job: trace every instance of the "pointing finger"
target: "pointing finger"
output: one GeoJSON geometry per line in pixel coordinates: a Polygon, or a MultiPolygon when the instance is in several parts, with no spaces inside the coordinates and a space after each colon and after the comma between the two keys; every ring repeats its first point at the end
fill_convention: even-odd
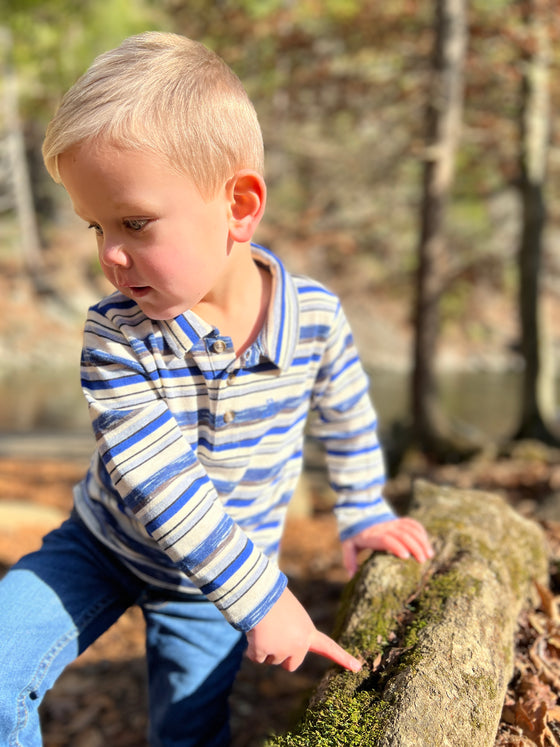
{"type": "Polygon", "coordinates": [[[333,640],[325,634],[315,630],[309,648],[310,651],[331,660],[345,668],[355,672],[359,671],[362,665],[360,661],[348,653],[333,640]]]}

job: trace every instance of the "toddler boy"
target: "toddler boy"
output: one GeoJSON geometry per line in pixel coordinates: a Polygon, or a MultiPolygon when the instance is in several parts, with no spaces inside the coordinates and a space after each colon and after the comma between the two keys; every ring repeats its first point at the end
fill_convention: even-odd
{"type": "Polygon", "coordinates": [[[295,670],[310,650],[355,671],[361,663],[318,630],[290,590],[276,562],[287,508],[300,473],[305,425],[324,443],[346,567],[353,574],[360,549],[384,550],[422,562],[433,554],[424,528],[412,519],[396,517],[382,496],[383,464],[366,380],[338,299],[315,281],[290,274],[271,252],[250,242],[266,207],[262,137],[255,111],[236,75],[215,55],[200,44],[173,34],[147,33],[125,40],[120,47],[99,57],[68,92],[48,127],[43,150],[47,170],[65,187],[77,212],[95,236],[102,270],[117,291],[91,308],[85,326],[81,374],[97,444],[87,474],[74,491],[74,513],[60,528],[46,536],[40,550],[21,559],[0,583],[0,744],[41,745],[38,704],[64,668],[133,604],[140,605],[146,620],[151,745],[225,745],[229,742],[227,699],[245,648],[250,659],[295,670]]]}

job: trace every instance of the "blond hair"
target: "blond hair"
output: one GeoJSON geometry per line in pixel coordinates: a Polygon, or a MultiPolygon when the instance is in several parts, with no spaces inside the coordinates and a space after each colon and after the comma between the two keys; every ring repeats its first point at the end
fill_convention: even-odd
{"type": "Polygon", "coordinates": [[[89,69],[66,93],[47,129],[43,146],[43,156],[47,169],[55,181],[60,182],[58,156],[83,141],[100,140],[130,149],[140,149],[165,157],[178,170],[189,175],[204,196],[212,197],[228,178],[241,169],[253,169],[263,175],[263,150],[262,135],[255,110],[240,80],[221,58],[202,44],[176,34],[155,32],[148,32],[125,39],[120,46],[97,57],[89,69]]]}

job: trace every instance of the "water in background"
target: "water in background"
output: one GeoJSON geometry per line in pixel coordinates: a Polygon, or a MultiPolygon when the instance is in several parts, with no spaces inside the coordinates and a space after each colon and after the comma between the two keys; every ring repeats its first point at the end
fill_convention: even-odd
{"type": "MultiPolygon", "coordinates": [[[[439,380],[440,394],[444,411],[458,426],[467,430],[473,428],[492,438],[506,437],[517,429],[520,412],[521,378],[520,372],[475,371],[477,372],[449,372],[441,375],[439,380]]],[[[406,420],[409,412],[409,380],[405,374],[386,371],[371,372],[371,385],[372,397],[378,412],[381,432],[396,421],[406,420]]]]}
{"type": "MultiPolygon", "coordinates": [[[[90,427],[86,404],[81,391],[77,372],[50,374],[40,374],[35,370],[0,381],[0,435],[89,433],[90,427]]],[[[441,375],[440,392],[445,412],[466,427],[474,427],[490,437],[506,436],[515,430],[519,414],[521,377],[517,372],[458,372],[441,375]]],[[[381,370],[371,372],[372,395],[379,417],[381,434],[396,421],[406,419],[409,411],[409,380],[405,373],[381,370]]]]}

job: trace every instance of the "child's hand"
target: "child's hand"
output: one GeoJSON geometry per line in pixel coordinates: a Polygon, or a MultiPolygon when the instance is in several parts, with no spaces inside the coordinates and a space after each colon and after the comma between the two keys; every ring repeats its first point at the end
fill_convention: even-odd
{"type": "Polygon", "coordinates": [[[357,570],[357,556],[360,551],[366,549],[389,552],[400,558],[408,558],[412,555],[419,563],[433,557],[433,550],[424,527],[414,519],[404,517],[369,527],[358,534],[346,540],[342,544],[344,565],[351,577],[357,570]]]}
{"type": "Polygon", "coordinates": [[[361,663],[343,649],[333,640],[316,629],[310,617],[294,595],[286,588],[279,599],[268,613],[247,635],[248,642],[247,655],[254,662],[280,665],[289,672],[297,669],[309,651],[330,659],[336,663],[355,672],[361,668],[361,663]]]}

